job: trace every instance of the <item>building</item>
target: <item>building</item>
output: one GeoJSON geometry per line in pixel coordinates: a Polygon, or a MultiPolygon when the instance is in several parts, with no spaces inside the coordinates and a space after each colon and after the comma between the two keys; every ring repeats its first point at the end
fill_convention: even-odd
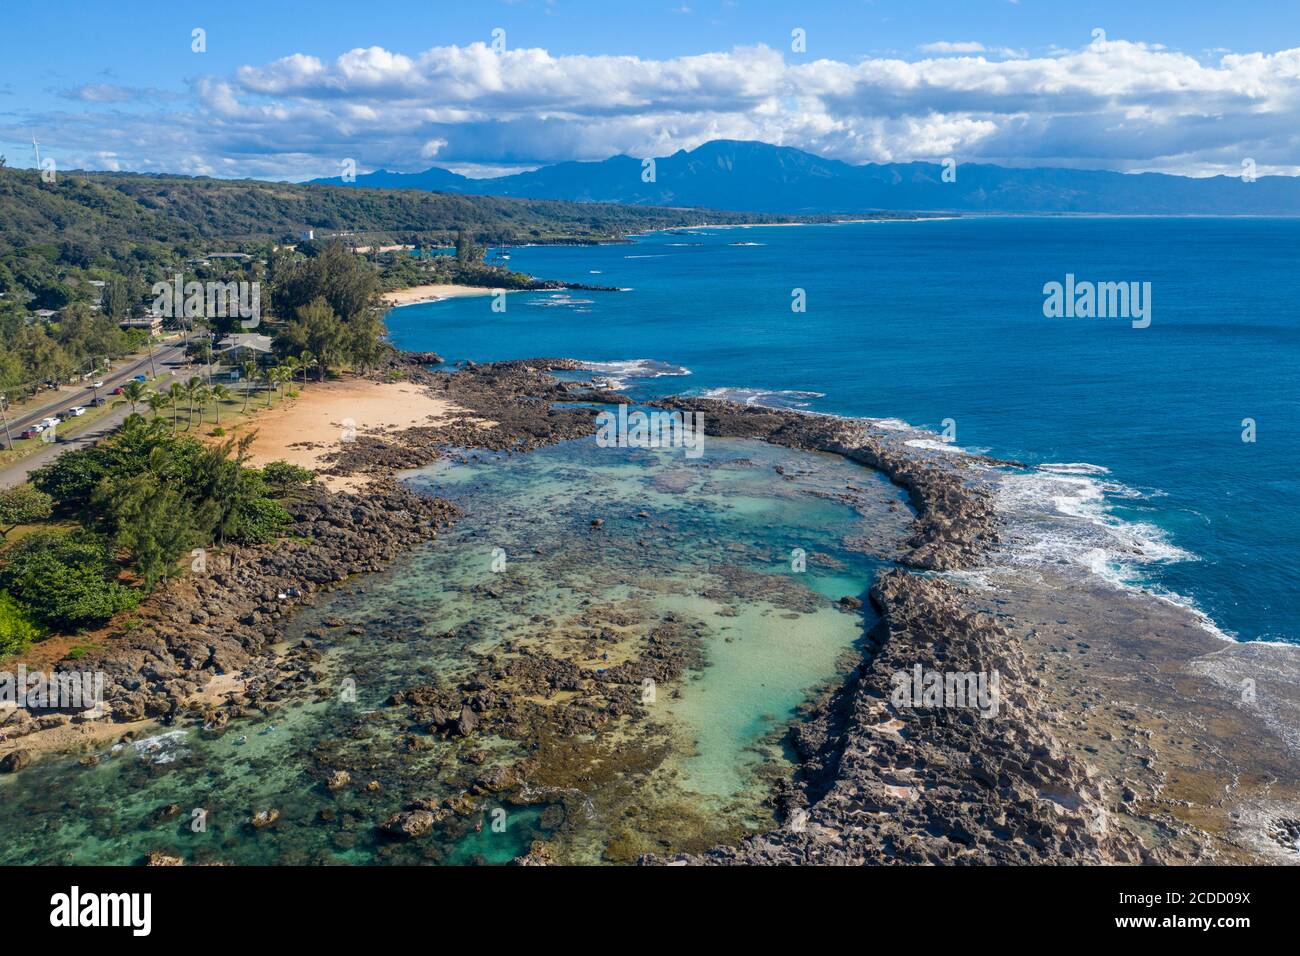
{"type": "Polygon", "coordinates": [[[250,358],[261,364],[264,358],[272,353],[272,341],[269,336],[256,333],[237,333],[228,336],[218,342],[216,352],[224,364],[237,365],[250,358]]]}
{"type": "Polygon", "coordinates": [[[162,331],[162,316],[154,312],[151,312],[145,316],[131,317],[121,320],[118,324],[121,329],[126,330],[139,329],[147,331],[152,335],[159,335],[162,331]]]}

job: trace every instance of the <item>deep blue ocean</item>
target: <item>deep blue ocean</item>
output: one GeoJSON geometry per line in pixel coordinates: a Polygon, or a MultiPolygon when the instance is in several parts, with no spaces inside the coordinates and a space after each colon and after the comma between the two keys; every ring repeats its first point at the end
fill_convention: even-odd
{"type": "Polygon", "coordinates": [[[510,248],[510,267],[539,276],[627,288],[627,292],[511,293],[504,313],[492,312],[489,298],[463,298],[393,310],[387,318],[393,341],[402,348],[438,351],[450,361],[560,356],[587,360],[638,398],[689,391],[847,415],[897,419],[940,432],[949,418],[956,446],[1037,465],[1056,464],[1071,486],[1058,505],[1081,520],[1121,530],[1128,547],[1093,557],[1100,574],[1186,600],[1236,639],[1300,641],[1300,519],[1296,506],[1300,493],[1300,221],[1247,219],[1051,218],[969,218],[956,220],[690,230],[646,235],[625,246],[510,248]],[[1139,329],[1123,318],[1045,318],[1043,286],[1069,274],[1084,282],[1151,282],[1151,326],[1139,329]],[[795,289],[805,292],[806,312],[791,311],[795,289]],[[1255,441],[1243,441],[1244,419],[1254,420],[1255,441]]]}

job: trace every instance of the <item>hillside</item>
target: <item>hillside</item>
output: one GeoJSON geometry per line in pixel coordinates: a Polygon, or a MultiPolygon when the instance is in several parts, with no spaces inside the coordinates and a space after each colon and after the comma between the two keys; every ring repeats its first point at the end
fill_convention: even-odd
{"type": "Polygon", "coordinates": [[[770,217],[718,212],[427,193],[341,188],[329,186],[95,172],[60,173],[56,184],[43,184],[32,170],[0,169],[0,255],[27,247],[52,246],[69,265],[87,266],[102,258],[119,259],[141,246],[182,244],[204,252],[252,241],[293,239],[304,229],[316,229],[318,234],[353,233],[367,238],[450,243],[461,229],[483,243],[578,242],[615,239],[632,232],[712,221],[760,221],[770,217]]]}
{"type": "Polygon", "coordinates": [[[1030,214],[1089,213],[1170,215],[1300,215],[1300,177],[1261,177],[1249,184],[1236,177],[1193,178],[1151,173],[1131,175],[1116,172],[1057,168],[1011,168],[980,164],[958,164],[955,181],[943,182],[943,166],[931,163],[852,165],[795,149],[756,142],[718,140],[656,160],[655,183],[641,182],[641,160],[619,155],[600,162],[567,162],[509,176],[474,180],[437,168],[410,174],[381,171],[359,176],[355,185],[515,197],[562,199],[642,205],[683,205],[798,215],[867,213],[883,209],[1030,214]]]}

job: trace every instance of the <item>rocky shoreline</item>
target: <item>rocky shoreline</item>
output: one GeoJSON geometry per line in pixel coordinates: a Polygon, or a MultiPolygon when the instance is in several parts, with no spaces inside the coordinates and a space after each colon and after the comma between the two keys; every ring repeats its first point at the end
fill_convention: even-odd
{"type": "MultiPolygon", "coordinates": [[[[867,863],[1162,863],[1210,859],[1212,842],[1168,796],[1173,787],[1140,763],[1119,776],[1097,773],[1089,737],[1061,716],[1070,707],[1043,661],[1038,630],[1027,629],[988,598],[954,582],[953,575],[984,567],[1002,543],[1002,522],[988,475],[1022,465],[978,456],[944,454],[907,445],[914,433],[892,431],[864,422],[693,397],[655,403],[670,410],[700,412],[709,435],[760,440],[794,449],[832,453],[867,466],[906,490],[915,514],[898,569],[880,575],[869,595],[881,618],[849,678],[791,729],[789,739],[801,762],[795,779],[777,785],[782,827],[670,857],[642,856],[640,862],[664,864],[867,863]],[[993,718],[952,706],[896,706],[894,674],[922,671],[998,674],[1001,682],[999,709],[993,718]]],[[[455,507],[399,484],[399,473],[472,448],[514,454],[593,434],[596,405],[625,401],[622,395],[550,375],[582,368],[570,358],[465,365],[454,372],[431,372],[441,357],[422,353],[395,357],[376,377],[417,382],[464,411],[451,422],[343,443],[327,461],[330,474],[365,476],[370,482],[361,494],[329,493],[317,487],[290,507],[296,522],[290,537],[273,545],[212,554],[206,571],[176,579],[141,606],[132,627],[71,666],[106,672],[112,721],[193,720],[218,733],[234,717],[271,708],[323,679],[312,642],[285,649],[285,626],[294,609],[356,574],[376,570],[455,521],[455,507]]],[[[576,759],[567,740],[640,710],[634,688],[646,677],[670,684],[698,661],[699,643],[688,622],[665,620],[645,647],[597,679],[540,646],[519,648],[519,656],[481,659],[471,677],[453,687],[414,683],[384,708],[399,722],[459,744],[467,806],[426,806],[418,800],[391,814],[382,826],[400,842],[421,835],[436,823],[465,826],[474,795],[540,791],[565,779],[551,767],[576,759]],[[484,754],[472,738],[486,732],[521,741],[534,756],[512,768],[478,769],[484,754]],[[577,695],[558,708],[528,702],[558,694],[577,695]]],[[[93,742],[106,724],[78,715],[15,712],[0,723],[0,758],[34,749],[45,736],[66,748],[93,742]]],[[[322,780],[345,786],[360,770],[324,753],[315,761],[322,780]]],[[[1151,735],[1122,712],[1103,733],[1130,738],[1135,753],[1151,735]]],[[[1039,612],[1043,593],[1028,586],[1020,605],[1039,612]]],[[[521,863],[548,862],[547,847],[538,845],[521,863]]],[[[597,635],[611,623],[592,618],[578,630],[597,635]]],[[[608,858],[632,863],[633,853],[608,858]]]]}

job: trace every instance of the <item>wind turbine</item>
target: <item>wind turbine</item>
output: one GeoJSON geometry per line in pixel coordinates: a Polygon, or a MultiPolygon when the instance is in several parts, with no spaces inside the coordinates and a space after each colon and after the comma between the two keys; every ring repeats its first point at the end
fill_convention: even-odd
{"type": "Polygon", "coordinates": [[[38,142],[33,134],[32,143],[35,161],[35,166],[38,172],[40,171],[41,167],[39,148],[38,142]]]}

